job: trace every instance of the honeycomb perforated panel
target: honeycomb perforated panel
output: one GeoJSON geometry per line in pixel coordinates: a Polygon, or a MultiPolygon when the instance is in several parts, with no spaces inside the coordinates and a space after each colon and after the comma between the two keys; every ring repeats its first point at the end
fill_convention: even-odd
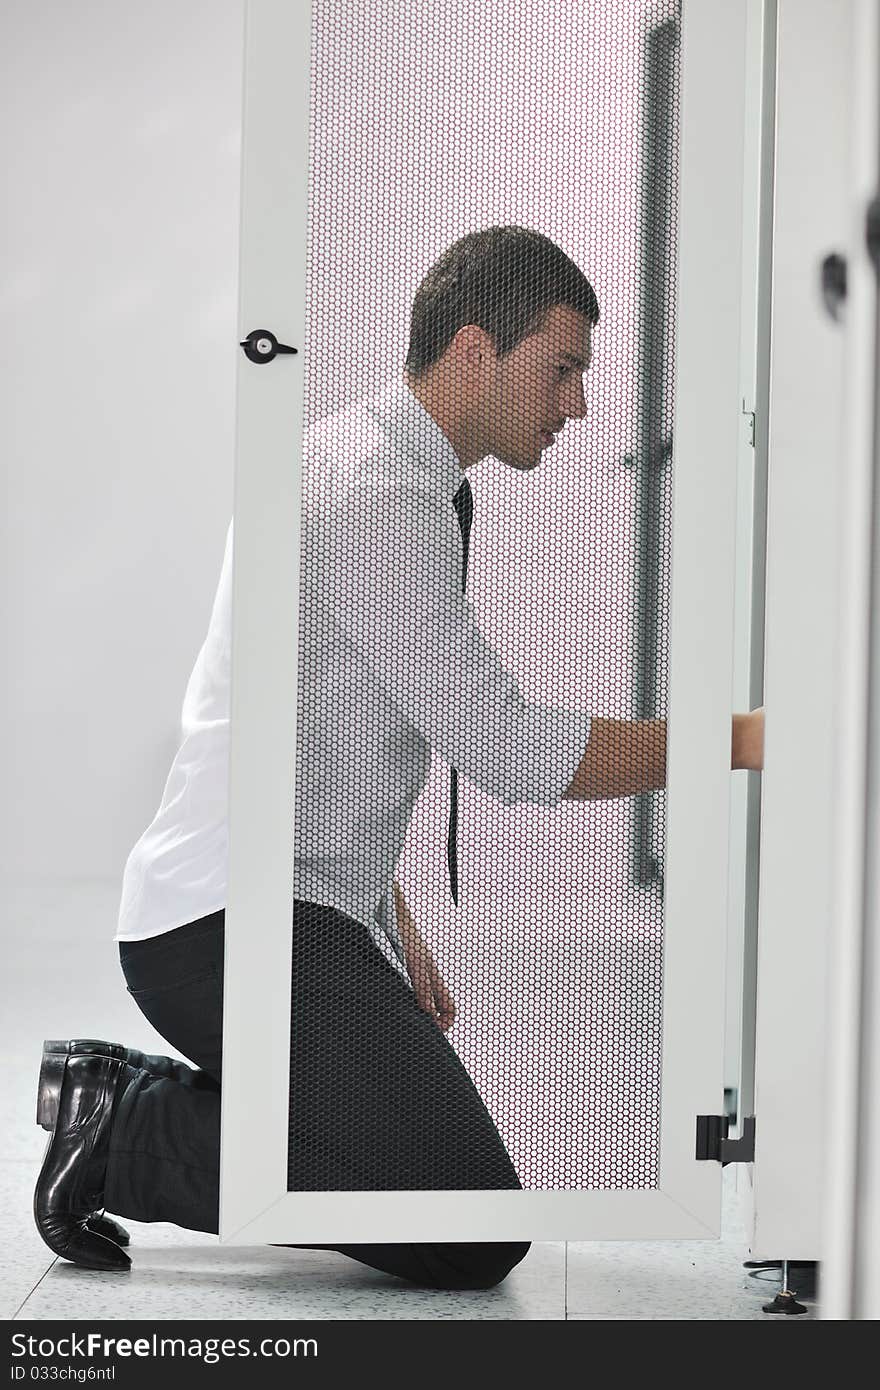
{"type": "Polygon", "coordinates": [[[565,0],[313,0],[308,187],[309,199],[288,1184],[289,1190],[654,1188],[658,1181],[661,1052],[665,791],[590,800],[562,798],[583,756],[590,719],[665,719],[668,669],[680,16],[678,5],[565,0]]]}

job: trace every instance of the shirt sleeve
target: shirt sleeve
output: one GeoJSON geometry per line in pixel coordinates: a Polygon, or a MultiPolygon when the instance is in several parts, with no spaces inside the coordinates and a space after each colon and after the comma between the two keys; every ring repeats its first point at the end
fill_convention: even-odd
{"type": "Polygon", "coordinates": [[[336,626],[354,643],[389,699],[437,752],[475,785],[508,806],[519,803],[557,804],[570,783],[588,742],[591,720],[587,714],[552,708],[524,699],[517,682],[482,635],[461,585],[462,543],[458,520],[450,498],[447,508],[428,487],[381,480],[351,488],[324,517],[322,587],[336,626]]]}

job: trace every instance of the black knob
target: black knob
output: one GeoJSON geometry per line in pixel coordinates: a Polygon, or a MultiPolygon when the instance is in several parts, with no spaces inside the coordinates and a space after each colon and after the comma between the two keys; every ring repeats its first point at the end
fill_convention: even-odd
{"type": "Polygon", "coordinates": [[[822,292],[825,306],[831,318],[838,322],[842,317],[842,308],[847,292],[847,267],[845,259],[837,253],[831,253],[823,260],[821,270],[822,292]]]}
{"type": "Polygon", "coordinates": [[[880,273],[880,193],[871,200],[867,210],[866,223],[866,239],[869,253],[876,272],[880,273]]]}
{"type": "Polygon", "coordinates": [[[253,330],[240,345],[249,360],[258,364],[271,362],[277,354],[296,354],[298,349],[279,343],[274,334],[268,330],[253,330]]]}

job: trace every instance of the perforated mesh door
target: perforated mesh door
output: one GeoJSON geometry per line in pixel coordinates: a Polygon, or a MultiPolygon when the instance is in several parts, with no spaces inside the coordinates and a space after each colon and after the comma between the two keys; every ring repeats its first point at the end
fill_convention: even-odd
{"type": "MultiPolygon", "coordinates": [[[[584,751],[573,743],[578,714],[632,720],[666,716],[678,139],[679,7],[577,0],[313,0],[307,307],[289,1163],[289,1190],[647,1188],[658,1184],[665,793],[591,801],[560,798],[584,751]],[[501,376],[444,377],[445,395],[403,383],[416,290],[453,245],[476,232],[531,228],[560,248],[586,276],[599,304],[581,412],[572,386],[550,385],[554,335],[497,358],[501,376]],[[394,879],[455,1003],[452,1024],[419,995],[415,944],[394,910],[394,879]],[[475,501],[464,596],[459,593],[464,538],[451,489],[466,476],[475,501]],[[453,749],[457,749],[457,908],[451,895],[448,847],[453,749]],[[534,432],[566,423],[552,448],[534,432]]],[[[432,322],[437,340],[474,287],[475,270],[459,269],[432,322]]],[[[549,263],[538,256],[530,271],[513,258],[510,296],[528,297],[549,263]]]]}

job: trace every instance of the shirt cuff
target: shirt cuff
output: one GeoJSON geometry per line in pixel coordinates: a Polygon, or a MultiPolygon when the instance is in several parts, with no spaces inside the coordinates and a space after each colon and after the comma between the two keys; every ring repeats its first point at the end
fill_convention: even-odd
{"type": "Polygon", "coordinates": [[[538,705],[528,705],[526,713],[526,722],[521,747],[515,751],[520,775],[517,799],[537,804],[556,805],[562,800],[582,759],[589,740],[592,717],[584,713],[552,709],[538,705]]]}

